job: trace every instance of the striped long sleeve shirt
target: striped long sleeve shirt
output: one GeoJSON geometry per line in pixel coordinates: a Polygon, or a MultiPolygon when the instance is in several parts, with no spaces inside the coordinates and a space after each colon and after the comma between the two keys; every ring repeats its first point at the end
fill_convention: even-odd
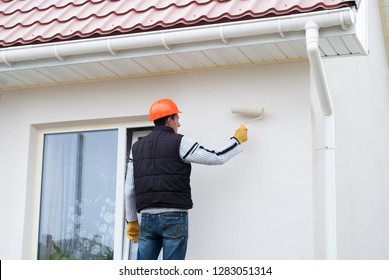
{"type": "MultiPolygon", "coordinates": [[[[194,140],[183,135],[180,146],[180,156],[185,163],[194,163],[208,165],[218,165],[223,164],[242,151],[241,145],[239,143],[235,138],[231,138],[227,144],[219,149],[215,150],[207,149],[194,140]]],[[[134,186],[132,155],[131,153],[127,169],[127,172],[125,186],[125,196],[126,218],[129,222],[137,220],[136,203],[136,196],[134,186]]],[[[153,213],[153,209],[149,209],[147,210],[153,213]]],[[[155,209],[157,211],[161,211],[161,209],[155,209]]],[[[168,209],[170,212],[172,209],[168,209]]]]}

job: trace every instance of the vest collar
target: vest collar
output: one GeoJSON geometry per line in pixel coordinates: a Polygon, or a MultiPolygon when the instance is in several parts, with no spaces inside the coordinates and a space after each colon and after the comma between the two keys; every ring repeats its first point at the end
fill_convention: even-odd
{"type": "Polygon", "coordinates": [[[153,131],[162,131],[174,133],[174,131],[171,127],[165,126],[155,126],[153,129],[153,131]]]}

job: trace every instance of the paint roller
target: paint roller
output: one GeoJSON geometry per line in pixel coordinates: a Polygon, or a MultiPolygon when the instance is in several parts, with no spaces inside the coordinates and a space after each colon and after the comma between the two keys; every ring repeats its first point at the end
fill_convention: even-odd
{"type": "Polygon", "coordinates": [[[261,119],[263,118],[264,114],[264,107],[261,108],[244,106],[234,106],[231,108],[231,112],[234,113],[247,116],[252,118],[242,123],[244,124],[261,119]]]}

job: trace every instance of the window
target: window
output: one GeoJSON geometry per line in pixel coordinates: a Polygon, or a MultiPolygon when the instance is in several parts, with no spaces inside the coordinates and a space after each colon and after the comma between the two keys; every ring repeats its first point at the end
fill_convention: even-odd
{"type": "Polygon", "coordinates": [[[126,165],[128,161],[131,147],[134,142],[151,132],[151,127],[133,128],[120,127],[114,129],[61,133],[48,133],[43,135],[43,159],[41,177],[41,186],[37,259],[105,259],[136,259],[137,244],[130,244],[126,234],[126,230],[124,202],[124,188],[126,165]]]}
{"type": "Polygon", "coordinates": [[[103,130],[98,131],[51,134],[44,135],[44,149],[41,194],[39,232],[38,259],[113,259],[114,243],[117,172],[118,130],[103,130]]]}

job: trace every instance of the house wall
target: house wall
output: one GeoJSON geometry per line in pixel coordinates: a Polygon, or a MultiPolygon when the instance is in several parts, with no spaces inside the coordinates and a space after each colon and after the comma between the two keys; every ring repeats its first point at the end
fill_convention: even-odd
{"type": "MultiPolygon", "coordinates": [[[[36,213],[39,196],[39,159],[41,155],[39,137],[41,128],[59,126],[58,122],[77,121],[71,125],[84,124],[83,120],[129,117],[147,114],[150,105],[154,100],[165,97],[174,98],[182,111],[180,132],[197,140],[206,147],[218,148],[224,145],[244,119],[230,112],[233,105],[265,106],[267,116],[262,120],[248,124],[249,140],[243,144],[244,152],[223,166],[193,166],[192,185],[194,208],[190,212],[190,238],[187,259],[312,259],[312,235],[311,150],[309,80],[309,68],[307,62],[265,65],[128,79],[29,89],[1,93],[0,114],[0,130],[7,133],[2,135],[0,168],[1,172],[1,220],[8,230],[0,232],[0,259],[32,258],[33,238],[38,220],[36,213]]],[[[97,120],[87,124],[98,127],[103,121],[97,120]]],[[[134,125],[128,120],[128,126],[134,125]]]]}
{"type": "Polygon", "coordinates": [[[324,66],[328,74],[328,82],[333,99],[335,115],[335,123],[337,179],[337,198],[338,256],[342,259],[389,259],[389,159],[389,135],[388,131],[389,123],[389,68],[386,55],[384,36],[380,19],[379,1],[363,1],[368,3],[369,20],[368,24],[369,52],[368,56],[324,60],[324,66]]]}

